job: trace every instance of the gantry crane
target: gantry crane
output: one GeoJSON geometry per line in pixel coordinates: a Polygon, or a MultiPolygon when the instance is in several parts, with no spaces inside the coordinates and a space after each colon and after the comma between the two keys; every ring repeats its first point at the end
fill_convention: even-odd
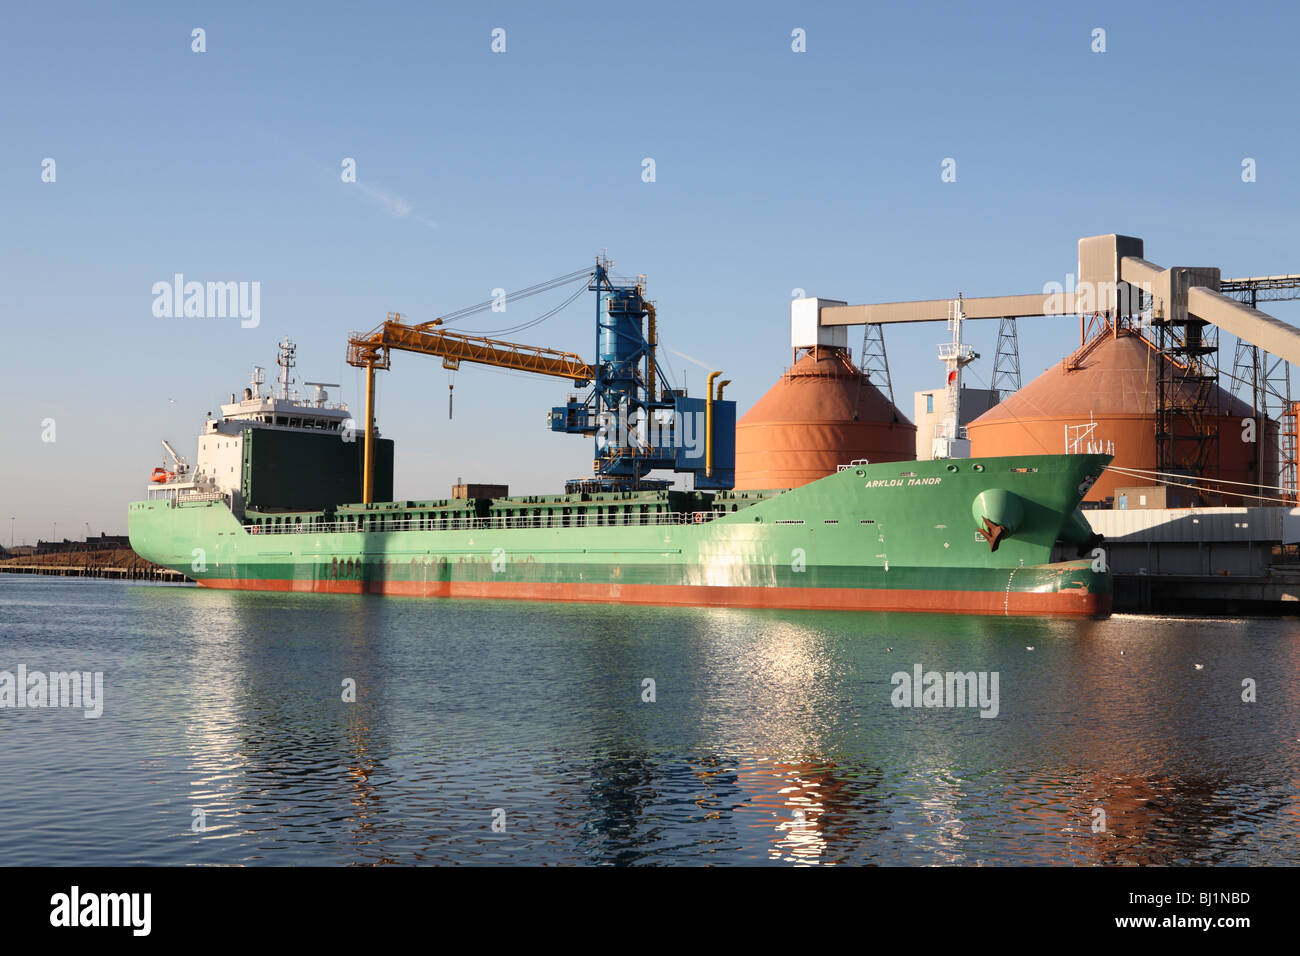
{"type": "Polygon", "coordinates": [[[734,485],[735,402],[723,401],[721,386],[714,395],[714,381],[722,372],[709,375],[706,399],[690,399],[683,390],[671,388],[656,362],[657,332],[655,306],[644,297],[644,276],[633,282],[610,276],[610,262],[602,257],[591,267],[424,323],[408,324],[400,313],[388,313],[385,323],[367,333],[353,333],[348,340],[347,362],[366,371],[363,501],[369,504],[373,499],[374,372],[391,368],[392,350],[442,357],[445,368],[454,369],[467,362],[568,379],[578,387],[591,386],[589,395],[552,408],[548,419],[552,431],[595,437],[594,477],[570,480],[565,491],[625,490],[668,487],[670,481],[645,477],[652,470],[665,469],[692,474],[698,489],[728,489],[734,485]],[[588,363],[574,353],[447,331],[444,324],[503,302],[520,299],[585,278],[588,290],[597,292],[597,363],[588,363]]]}

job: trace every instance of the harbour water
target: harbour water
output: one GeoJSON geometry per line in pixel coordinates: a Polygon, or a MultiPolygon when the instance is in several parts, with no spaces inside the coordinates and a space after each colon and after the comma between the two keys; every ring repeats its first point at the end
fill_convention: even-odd
{"type": "Polygon", "coordinates": [[[1300,864],[1300,623],[1292,619],[1201,619],[1116,616],[1104,621],[530,604],[232,592],[116,581],[0,576],[0,670],[103,672],[103,715],[93,720],[74,708],[0,708],[0,858],[10,865],[263,864],[1300,864]],[[982,717],[978,707],[895,707],[899,687],[919,663],[924,671],[997,674],[997,716],[982,717]]]}

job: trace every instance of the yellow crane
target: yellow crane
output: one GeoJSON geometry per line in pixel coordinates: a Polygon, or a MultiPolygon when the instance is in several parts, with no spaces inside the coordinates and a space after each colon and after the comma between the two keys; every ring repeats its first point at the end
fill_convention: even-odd
{"type": "Polygon", "coordinates": [[[392,350],[442,357],[445,368],[453,370],[467,362],[567,379],[579,387],[591,384],[591,392],[581,400],[572,395],[564,405],[552,407],[548,420],[552,432],[587,436],[594,439],[593,476],[566,482],[566,491],[668,488],[672,480],[648,476],[658,469],[693,475],[695,489],[730,489],[734,482],[734,403],[722,400],[722,382],[713,396],[715,372],[708,378],[706,399],[689,398],[684,389],[673,388],[656,361],[657,331],[655,305],[645,298],[645,276],[619,277],[610,275],[611,262],[602,254],[593,266],[509,294],[494,289],[494,299],[425,322],[409,323],[401,313],[389,313],[382,324],[366,333],[352,332],[348,338],[347,363],[366,370],[362,501],[369,505],[374,499],[375,371],[390,368],[392,350]],[[449,331],[445,326],[464,317],[563,286],[580,282],[582,287],[541,317],[499,331],[510,332],[532,327],[558,313],[585,292],[596,292],[596,361],[590,364],[575,353],[449,331]],[[704,449],[682,443],[689,422],[698,422],[704,433],[704,449]],[[727,441],[714,453],[714,432],[721,430],[727,441]]]}
{"type": "Polygon", "coordinates": [[[365,435],[363,475],[363,503],[371,503],[373,496],[374,401],[374,371],[390,369],[392,349],[442,357],[445,368],[454,369],[463,361],[569,379],[579,387],[587,385],[595,375],[595,370],[579,356],[573,353],[446,331],[440,328],[442,319],[412,325],[406,323],[401,313],[388,313],[386,321],[368,333],[354,333],[348,337],[347,364],[366,370],[365,435]]]}

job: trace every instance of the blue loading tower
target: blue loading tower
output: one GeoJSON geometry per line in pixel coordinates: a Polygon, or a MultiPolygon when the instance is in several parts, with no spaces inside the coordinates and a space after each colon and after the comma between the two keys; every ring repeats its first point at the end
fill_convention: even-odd
{"type": "Polygon", "coordinates": [[[564,405],[552,408],[549,418],[552,431],[593,436],[595,443],[592,477],[567,481],[566,492],[652,489],[669,487],[672,481],[646,477],[654,469],[693,474],[696,490],[722,490],[734,487],[736,403],[721,399],[721,385],[713,395],[715,373],[709,377],[706,398],[689,398],[684,391],[672,389],[655,362],[656,339],[654,306],[644,298],[644,284],[613,279],[608,272],[609,260],[599,258],[587,288],[596,292],[597,358],[591,391],[582,399],[572,398],[564,405]]]}

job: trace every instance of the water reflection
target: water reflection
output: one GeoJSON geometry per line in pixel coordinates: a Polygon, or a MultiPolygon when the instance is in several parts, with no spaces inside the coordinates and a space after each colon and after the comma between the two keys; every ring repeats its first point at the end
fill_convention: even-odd
{"type": "Polygon", "coordinates": [[[847,781],[836,778],[833,766],[806,761],[801,763],[761,763],[739,774],[747,795],[747,804],[740,809],[753,814],[753,822],[746,824],[756,830],[769,829],[767,860],[802,865],[834,864],[843,860],[842,851],[851,840],[854,830],[868,822],[868,797],[859,793],[855,801],[847,781]]]}
{"type": "Polygon", "coordinates": [[[134,636],[124,707],[142,775],[120,774],[114,795],[126,827],[114,845],[148,847],[130,856],[150,862],[382,864],[411,863],[1103,864],[1300,862],[1300,706],[1288,682],[1300,663],[1296,626],[1276,623],[1264,640],[1258,622],[1010,620],[948,616],[571,607],[136,589],[123,595],[131,618],[153,622],[134,636]],[[890,706],[891,676],[920,662],[926,669],[1000,672],[1000,716],[984,720],[975,709],[901,709],[890,706]],[[1242,703],[1240,681],[1256,674],[1260,702],[1242,703]],[[193,807],[207,813],[205,832],[189,833],[193,807]],[[356,681],[356,703],[342,701],[344,679],[356,681]],[[491,829],[496,807],[507,814],[504,833],[491,829]],[[644,679],[655,680],[656,699],[643,700],[644,679]]]}
{"type": "Polygon", "coordinates": [[[199,598],[177,607],[175,662],[187,676],[185,691],[174,696],[168,716],[182,726],[190,779],[188,802],[204,814],[203,841],[233,839],[250,845],[262,843],[266,834],[282,828],[302,833],[292,839],[308,841],[313,833],[344,824],[358,860],[384,860],[373,848],[382,842],[375,830],[382,781],[372,779],[388,747],[378,723],[389,671],[375,665],[374,643],[382,630],[375,602],[341,601],[327,616],[304,618],[294,598],[203,591],[199,598]],[[355,702],[344,702],[345,680],[355,686],[355,702]],[[345,820],[337,817],[341,797],[350,809],[345,820]],[[311,662],[310,669],[299,666],[304,658],[311,662]]]}

